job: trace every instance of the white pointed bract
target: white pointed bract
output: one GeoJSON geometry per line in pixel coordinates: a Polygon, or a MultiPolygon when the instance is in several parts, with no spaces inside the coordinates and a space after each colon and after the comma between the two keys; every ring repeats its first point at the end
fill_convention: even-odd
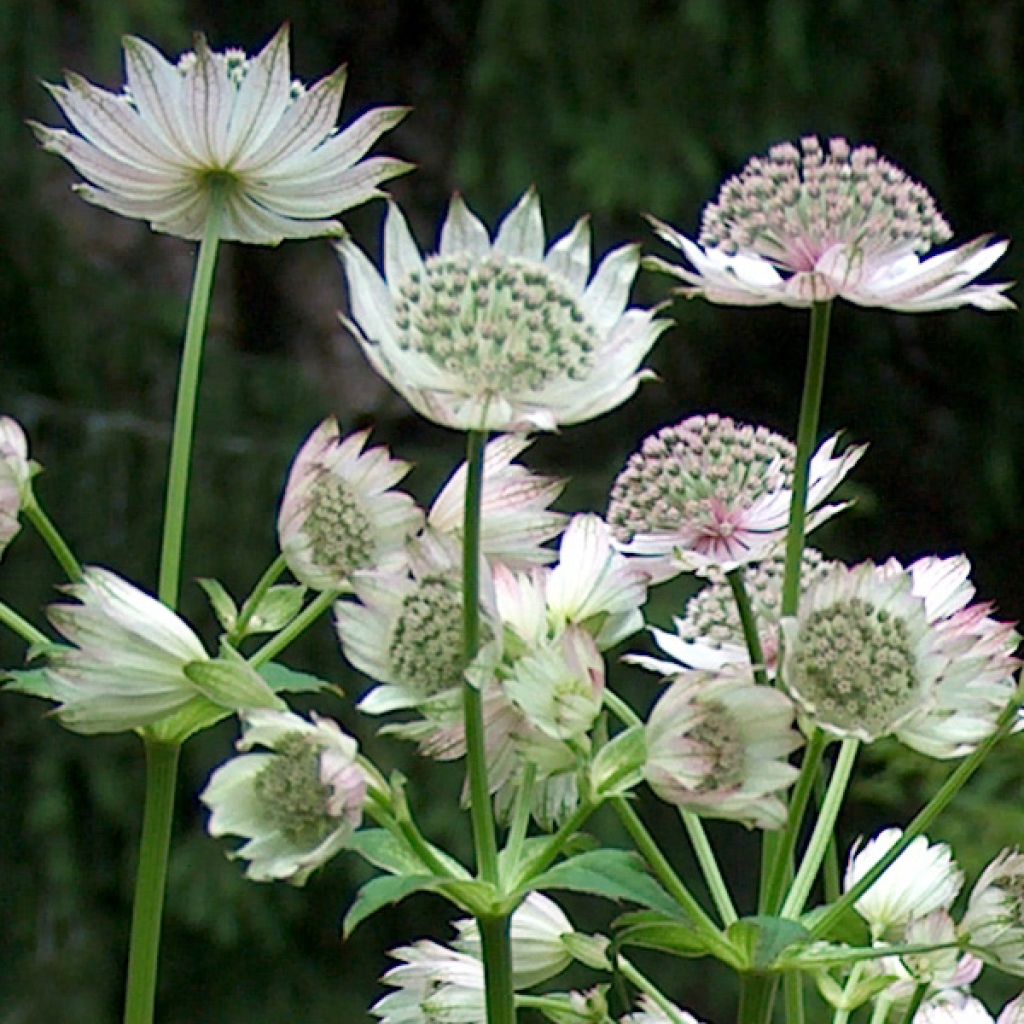
{"type": "Polygon", "coordinates": [[[379,136],[399,122],[407,111],[400,107],[373,108],[339,133],[336,123],[345,82],[343,67],[306,90],[291,79],[287,24],[251,59],[239,50],[212,52],[202,34],[196,36],[194,52],[185,53],[175,65],[148,42],[130,35],[123,40],[127,81],[123,94],[110,93],[71,73],[65,85],[48,88],[75,131],[33,125],[44,148],[65,158],[88,182],[74,188],[87,201],[128,217],[147,220],[154,230],[193,240],[201,238],[216,194],[219,209],[218,236],[224,240],[273,245],[284,239],[343,233],[335,215],[382,194],[378,184],[409,169],[409,165],[391,158],[361,159],[379,136]]]}
{"type": "Polygon", "coordinates": [[[989,605],[967,606],[974,591],[967,580],[968,564],[964,559],[923,559],[906,570],[894,558],[879,567],[868,562],[851,569],[836,563],[824,578],[809,588],[801,603],[799,615],[782,620],[784,643],[783,679],[802,710],[828,733],[871,741],[891,734],[928,756],[943,758],[964,756],[995,730],[997,718],[1015,694],[1012,673],[1019,663],[1012,655],[1019,639],[1010,626],[988,618],[989,605]]]}
{"type": "MultiPolygon", "coordinates": [[[[893,933],[904,931],[913,919],[923,918],[937,910],[948,911],[963,885],[963,872],[957,867],[948,844],[930,844],[926,837],[918,835],[854,905],[856,910],[869,924],[874,939],[893,938],[893,933]]],[[[844,878],[844,889],[848,890],[900,840],[903,832],[897,828],[888,828],[861,847],[854,846],[844,878]]]]}
{"type": "Polygon", "coordinates": [[[51,605],[46,613],[57,630],[73,645],[48,654],[46,670],[53,698],[61,702],[56,714],[65,727],[83,733],[113,732],[145,727],[179,711],[201,695],[184,671],[189,663],[209,659],[198,637],[172,610],[105,568],[85,567],[82,581],[64,589],[80,603],[51,605]]]}
{"type": "Polygon", "coordinates": [[[279,539],[282,552],[294,577],[316,590],[340,589],[350,584],[354,574],[402,565],[406,540],[422,525],[423,516],[409,495],[390,489],[408,473],[409,464],[390,458],[387,448],[379,447],[363,450],[370,431],[363,431],[340,440],[337,422],[328,418],[310,435],[293,463],[283,497],[278,522],[279,539]]]}
{"type": "Polygon", "coordinates": [[[637,999],[638,1010],[619,1018],[619,1024],[701,1024],[691,1013],[673,1006],[671,1016],[649,996],[643,993],[637,999]]]}
{"type": "MultiPolygon", "coordinates": [[[[613,484],[607,517],[622,551],[648,559],[652,575],[663,580],[682,570],[706,573],[718,568],[724,571],[772,556],[784,544],[791,500],[795,447],[789,440],[765,428],[750,426],[716,414],[694,416],[647,437],[613,484]]],[[[865,446],[852,446],[834,457],[837,436],[824,442],[810,462],[807,529],[813,528],[846,506],[820,506],[860,458],[865,446]]]]}
{"type": "Polygon", "coordinates": [[[946,242],[952,234],[929,192],[869,146],[850,147],[845,139],[831,138],[825,151],[816,136],[801,138],[799,147],[787,142],[772,147],[767,157],[756,157],[722,186],[716,201],[705,208],[698,244],[670,226],[651,218],[656,234],[683,254],[690,267],[651,258],[650,265],[683,281],[682,295],[703,297],[713,303],[752,306],[775,304],[802,307],[840,297],[859,305],[912,313],[971,305],[988,311],[1014,308],[1004,293],[1011,285],[974,283],[1005,253],[1007,245],[984,236],[952,250],[922,259],[935,245],[946,242]]]}
{"type": "Polygon", "coordinates": [[[389,955],[402,962],[386,972],[381,980],[397,989],[380,998],[369,1011],[384,1024],[481,1024],[486,1018],[483,962],[473,956],[456,951],[436,942],[423,940],[392,950],[389,955]]]}
{"type": "Polygon", "coordinates": [[[593,418],[625,402],[648,373],[637,368],[667,323],[648,310],[625,307],[639,263],[638,247],[629,244],[608,254],[590,278],[590,235],[584,219],[545,252],[544,228],[538,196],[530,190],[504,219],[492,243],[487,230],[457,195],[452,200],[435,255],[423,257],[398,206],[390,206],[385,229],[383,277],[356,244],[347,239],[337,244],[347,277],[352,315],[346,322],[372,364],[419,413],[439,424],[462,430],[524,431],[547,430],[593,418]]]}
{"type": "Polygon", "coordinates": [[[913,1024],[1024,1024],[1024,995],[1019,996],[1006,1004],[995,1021],[981,1001],[965,992],[940,992],[938,996],[925,1002],[913,1017],[913,1024]]]}
{"type": "Polygon", "coordinates": [[[0,555],[20,529],[19,515],[30,492],[30,481],[37,467],[29,460],[27,439],[19,423],[9,416],[0,416],[0,555]]]}
{"type": "Polygon", "coordinates": [[[646,780],[656,794],[665,801],[705,816],[737,820],[753,827],[774,830],[786,822],[786,805],[777,794],[794,783],[798,772],[786,759],[804,742],[794,727],[795,712],[792,702],[778,689],[756,685],[748,668],[730,664],[718,673],[693,671],[680,673],[657,701],[646,724],[647,747],[646,780]]]}
{"type": "Polygon", "coordinates": [[[243,735],[236,746],[245,753],[226,762],[214,772],[200,797],[211,811],[208,828],[213,836],[235,835],[247,841],[231,855],[248,860],[246,876],[256,881],[286,880],[301,886],[313,871],[342,849],[361,822],[367,787],[366,774],[356,761],[357,743],[331,720],[313,715],[312,724],[289,712],[275,711],[242,712],[243,735]],[[256,746],[267,748],[262,752],[248,753],[256,746]]]}
{"type": "MultiPolygon", "coordinates": [[[[548,508],[566,486],[563,480],[536,475],[513,460],[532,443],[523,436],[504,435],[491,440],[485,447],[482,482],[480,550],[485,556],[510,568],[520,569],[549,563],[557,556],[543,544],[562,532],[567,516],[548,508]]],[[[435,500],[428,514],[428,526],[461,542],[467,470],[464,462],[452,476],[435,500]]]]}
{"type": "Polygon", "coordinates": [[[988,962],[1011,974],[1024,977],[1024,855],[1017,850],[1005,849],[983,871],[971,893],[967,910],[960,924],[961,935],[969,940],[972,950],[988,962]]]}
{"type": "MultiPolygon", "coordinates": [[[[539,892],[531,892],[513,914],[510,923],[510,935],[513,952],[513,984],[516,989],[530,988],[560,973],[572,963],[572,957],[561,936],[574,934],[573,926],[561,908],[550,898],[539,892]]],[[[480,959],[482,954],[478,925],[473,919],[463,919],[454,923],[460,937],[453,943],[456,949],[480,959]]]]}

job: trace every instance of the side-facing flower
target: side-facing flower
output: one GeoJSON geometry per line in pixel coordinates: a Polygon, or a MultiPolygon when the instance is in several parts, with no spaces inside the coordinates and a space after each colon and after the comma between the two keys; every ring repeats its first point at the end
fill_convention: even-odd
{"type": "Polygon", "coordinates": [[[386,448],[378,447],[363,451],[370,431],[362,431],[341,440],[336,421],[332,417],[316,428],[295,457],[284,492],[278,522],[279,545],[292,573],[304,584],[318,590],[340,589],[350,584],[353,574],[361,571],[394,568],[404,561],[405,541],[422,526],[423,515],[409,495],[391,489],[408,473],[409,464],[391,458],[386,448]]]}
{"type": "Polygon", "coordinates": [[[1010,284],[975,284],[975,280],[1006,252],[1007,242],[992,243],[987,236],[923,260],[933,246],[948,241],[952,234],[929,191],[867,145],[852,148],[844,138],[829,139],[827,153],[816,136],[801,138],[799,147],[787,142],[773,146],[766,157],[756,157],[722,186],[716,201],[705,208],[698,244],[670,226],[651,218],[656,234],[683,254],[690,268],[652,258],[650,265],[683,281],[682,295],[703,297],[714,303],[755,306],[778,303],[800,307],[840,297],[857,304],[911,313],[971,305],[988,311],[1014,308],[1004,293],[1010,284]]]}
{"type": "Polygon", "coordinates": [[[384,237],[384,277],[349,238],[337,244],[347,277],[352,318],[345,321],[372,364],[418,412],[437,423],[461,430],[527,431],[548,430],[594,418],[627,400],[647,373],[637,367],[668,323],[647,310],[625,307],[639,263],[638,247],[628,244],[608,254],[590,279],[590,232],[584,219],[547,250],[539,197],[530,190],[503,220],[492,243],[486,227],[472,214],[459,196],[452,198],[437,253],[424,259],[398,206],[389,208],[384,237]]]}
{"type": "MultiPolygon", "coordinates": [[[[943,843],[931,844],[925,836],[918,836],[853,905],[869,925],[874,939],[892,938],[894,933],[904,931],[912,920],[925,917],[937,910],[949,910],[963,884],[963,873],[956,865],[949,846],[943,843]]],[[[863,846],[854,845],[844,878],[844,889],[848,890],[900,840],[903,832],[898,827],[884,830],[863,846]]]]}
{"type": "Polygon", "coordinates": [[[219,209],[218,234],[224,240],[273,245],[286,238],[302,238],[343,232],[334,215],[382,194],[377,185],[409,169],[410,165],[390,158],[361,159],[379,136],[399,122],[407,110],[399,107],[373,108],[340,133],[335,126],[346,78],[343,68],[308,89],[290,78],[288,26],[284,25],[253,59],[236,49],[213,53],[202,35],[196,35],[194,52],[185,53],[175,65],[145,40],[129,36],[124,41],[127,84],[122,94],[109,93],[70,73],[66,85],[47,87],[75,131],[32,125],[44,148],[63,157],[90,182],[74,188],[85,200],[128,217],[147,220],[155,230],[194,240],[201,238],[215,202],[219,209]]]}
{"type": "Polygon", "coordinates": [[[1017,850],[1005,849],[983,871],[971,893],[967,910],[960,924],[960,935],[968,940],[972,951],[1005,972],[1024,977],[1024,855],[1017,850]]]}
{"type": "Polygon", "coordinates": [[[28,458],[28,442],[23,430],[16,420],[8,416],[0,416],[0,555],[20,529],[19,515],[30,492],[30,481],[37,468],[28,458]]]}
{"type": "Polygon", "coordinates": [[[913,1024],[1024,1024],[1024,994],[1008,1002],[994,1021],[991,1015],[980,1000],[963,992],[942,992],[935,998],[924,1003],[913,1018],[913,1024]]]}
{"type": "MultiPolygon", "coordinates": [[[[795,448],[789,440],[765,428],[750,426],[716,414],[693,416],[646,438],[612,485],[607,519],[623,552],[647,558],[652,576],[662,580],[682,571],[708,572],[716,568],[725,571],[772,556],[784,543],[792,494],[795,448]]],[[[859,460],[866,447],[853,445],[835,457],[837,436],[824,442],[810,462],[807,529],[812,529],[846,505],[819,506],[859,460]]]]}
{"type": "Polygon", "coordinates": [[[688,1012],[675,1007],[671,1016],[649,996],[643,993],[637,999],[638,1010],[619,1018],[619,1024],[700,1024],[699,1020],[688,1012]]]}
{"type": "Polygon", "coordinates": [[[46,613],[57,630],[74,646],[57,649],[48,654],[46,673],[51,684],[51,696],[62,704],[55,712],[63,725],[77,732],[90,733],[122,731],[150,725],[179,711],[201,695],[184,671],[190,663],[209,659],[197,635],[169,608],[105,568],[85,567],[82,581],[64,588],[78,603],[51,604],[46,613]]]}
{"type": "Polygon", "coordinates": [[[280,711],[241,712],[243,735],[236,746],[245,753],[226,762],[214,772],[200,797],[211,811],[208,828],[213,836],[236,835],[247,841],[231,855],[248,860],[246,876],[257,881],[286,880],[301,886],[313,871],[342,849],[361,822],[367,787],[366,775],[356,760],[357,742],[331,720],[313,715],[311,723],[291,713],[280,711]],[[256,746],[267,748],[260,752],[250,752],[256,746]]]}
{"type": "Polygon", "coordinates": [[[756,685],[748,668],[732,665],[717,673],[693,671],[680,673],[655,704],[646,726],[647,752],[645,779],[661,799],[705,816],[736,820],[753,827],[772,829],[781,827],[786,821],[786,808],[778,793],[793,784],[798,772],[786,758],[804,742],[794,727],[795,712],[792,702],[778,689],[756,685]]]}
{"type": "Polygon", "coordinates": [[[469,954],[456,951],[433,941],[423,940],[392,950],[390,956],[402,962],[384,974],[382,980],[397,989],[382,997],[369,1011],[384,1024],[478,1024],[486,1020],[484,973],[482,961],[469,954]]]}
{"type": "MultiPolygon", "coordinates": [[[[480,549],[485,556],[510,568],[518,569],[549,563],[555,559],[555,552],[543,545],[562,531],[567,517],[549,507],[565,487],[565,481],[535,474],[514,461],[531,443],[526,437],[504,434],[492,440],[485,447],[482,481],[480,549]]],[[[461,541],[467,471],[464,462],[451,477],[435,500],[428,514],[428,527],[461,541]]]]}

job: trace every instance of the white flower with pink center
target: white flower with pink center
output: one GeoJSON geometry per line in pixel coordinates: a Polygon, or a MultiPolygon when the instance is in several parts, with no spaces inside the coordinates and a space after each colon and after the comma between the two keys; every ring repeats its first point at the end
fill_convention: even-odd
{"type": "Polygon", "coordinates": [[[787,142],[773,146],[766,157],[755,157],[722,187],[716,200],[704,209],[700,239],[696,243],[670,226],[652,218],[655,233],[685,256],[689,267],[654,258],[647,263],[683,281],[682,295],[703,297],[714,303],[754,306],[779,303],[800,308],[839,297],[860,305],[913,313],[970,305],[986,310],[1011,309],[1014,305],[1004,294],[1010,283],[978,284],[973,282],[1003,255],[1008,245],[984,236],[952,250],[922,259],[934,246],[948,241],[952,233],[929,191],[867,145],[852,147],[844,138],[829,139],[826,149],[815,136],[801,138],[799,146],[787,142]]]}
{"type": "MultiPolygon", "coordinates": [[[[764,427],[750,426],[716,414],[694,416],[647,437],[613,484],[607,518],[622,552],[643,557],[641,562],[656,579],[666,579],[682,570],[706,573],[718,568],[724,571],[772,556],[784,544],[792,495],[795,448],[790,441],[764,427]]],[[[807,529],[812,529],[846,505],[821,505],[862,456],[865,446],[851,446],[836,458],[837,436],[823,443],[809,464],[807,529]]]]}

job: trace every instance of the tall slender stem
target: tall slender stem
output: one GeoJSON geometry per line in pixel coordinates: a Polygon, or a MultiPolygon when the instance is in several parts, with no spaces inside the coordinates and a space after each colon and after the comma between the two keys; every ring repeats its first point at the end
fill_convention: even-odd
{"type": "Polygon", "coordinates": [[[229,633],[228,642],[235,646],[245,637],[247,628],[262,599],[288,566],[283,554],[279,554],[263,573],[251,593],[242,606],[234,626],[229,633]]]}
{"type": "Polygon", "coordinates": [[[25,504],[23,510],[28,519],[44,541],[71,582],[79,582],[82,578],[81,565],[59,532],[33,495],[25,504]]]}
{"type": "Polygon", "coordinates": [[[285,649],[326,611],[330,608],[341,592],[336,590],[321,592],[281,631],[259,648],[247,659],[250,665],[257,667],[270,661],[278,654],[285,649]]]}
{"type": "Polygon", "coordinates": [[[615,966],[625,979],[657,1005],[667,1019],[674,1024],[683,1024],[692,1019],[689,1014],[682,1014],[662,992],[659,988],[637,969],[630,961],[621,956],[616,958],[615,966]]]}
{"type": "Polygon", "coordinates": [[[176,607],[179,595],[182,553],[195,416],[206,326],[219,240],[219,203],[214,195],[199,250],[189,308],[180,370],[168,472],[158,590],[159,599],[172,608],[176,607]]]}
{"type": "Polygon", "coordinates": [[[849,781],[860,743],[858,739],[848,738],[843,741],[814,829],[798,871],[781,910],[782,917],[796,918],[801,914],[828,847],[849,781]]]}
{"type": "Polygon", "coordinates": [[[756,682],[760,685],[766,684],[764,657],[757,623],[744,581],[742,568],[737,568],[726,575],[735,601],[756,682]]]}
{"type": "Polygon", "coordinates": [[[50,639],[27,620],[4,602],[0,601],[0,623],[6,626],[21,637],[29,644],[33,646],[44,646],[50,643],[50,639]]]}
{"type": "Polygon", "coordinates": [[[738,1024],[767,1024],[771,1021],[774,1002],[779,982],[779,974],[751,973],[741,974],[739,1007],[737,1014],[738,1024]]]}
{"type": "Polygon", "coordinates": [[[680,810],[681,817],[685,826],[710,894],[724,926],[728,927],[738,920],[738,915],[718,863],[699,816],[692,811],[680,810]]]}
{"type": "Polygon", "coordinates": [[[173,811],[179,746],[144,738],[146,761],[146,790],[133,909],[125,1004],[124,1024],[151,1024],[153,1019],[162,916],[173,811]]]}
{"type": "Polygon", "coordinates": [[[516,1016],[514,991],[513,987],[510,930],[511,917],[506,915],[495,917],[481,917],[477,919],[481,940],[481,949],[483,957],[487,1016],[487,1024],[515,1024],[516,1016]]]}

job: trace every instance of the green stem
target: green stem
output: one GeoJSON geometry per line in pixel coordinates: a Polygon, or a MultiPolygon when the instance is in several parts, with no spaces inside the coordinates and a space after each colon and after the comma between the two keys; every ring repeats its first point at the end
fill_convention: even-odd
{"type": "MultiPolygon", "coordinates": [[[[838,843],[835,831],[832,832],[827,846],[821,872],[825,903],[830,903],[839,898],[841,888],[838,843]]],[[[816,777],[814,790],[816,806],[820,807],[826,791],[826,783],[823,772],[819,771],[816,777]]]]}
{"type": "Polygon", "coordinates": [[[847,788],[860,743],[858,739],[848,738],[842,741],[839,754],[816,823],[799,869],[781,910],[781,917],[797,919],[802,912],[814,880],[818,873],[835,825],[847,788]]]}
{"type": "Polygon", "coordinates": [[[755,679],[758,684],[766,685],[765,661],[756,620],[744,581],[742,568],[737,568],[726,575],[736,604],[755,679]]]}
{"type": "MultiPolygon", "coordinates": [[[[893,1002],[883,994],[876,998],[870,1019],[869,1024],[886,1024],[887,1019],[893,1002]]],[[[920,1001],[915,1005],[912,997],[911,1003],[908,1008],[912,1007],[912,1011],[909,1017],[903,1017],[906,1024],[910,1024],[920,1005],[920,1001]]],[[[922,991],[921,995],[923,1000],[924,991],[922,991]]]]}
{"type": "Polygon", "coordinates": [[[525,765],[524,772],[517,791],[509,824],[509,829],[503,853],[506,867],[506,877],[516,877],[518,873],[517,867],[529,825],[534,784],[536,779],[537,767],[532,761],[525,765]]]}
{"type": "Polygon", "coordinates": [[[615,962],[616,967],[623,977],[638,990],[648,996],[651,1000],[673,1024],[686,1024],[690,1020],[689,1015],[684,1016],[674,1004],[644,975],[629,961],[622,957],[618,957],[615,962]]]}
{"type": "MultiPolygon", "coordinates": [[[[918,1010],[923,1002],[929,987],[926,983],[920,983],[916,986],[912,997],[908,1004],[902,1019],[905,1024],[912,1024],[918,1010]]],[[[888,1014],[890,1003],[886,1005],[886,1013],[876,1022],[873,1014],[871,1024],[884,1024],[885,1018],[888,1014]]],[[[879,1004],[881,1005],[885,996],[879,998],[879,1004]]]]}
{"type": "Polygon", "coordinates": [[[23,507],[25,515],[44,541],[71,582],[79,582],[82,578],[82,567],[59,532],[40,505],[33,494],[23,507]]]}
{"type": "Polygon", "coordinates": [[[179,747],[144,738],[146,758],[146,793],[132,919],[125,1005],[124,1024],[151,1024],[153,1019],[162,916],[173,811],[179,747]]]}
{"type": "Polygon", "coordinates": [[[740,998],[737,1016],[738,1024],[770,1024],[775,997],[779,981],[779,974],[765,974],[743,973],[740,982],[740,998]]]}
{"type": "Polygon", "coordinates": [[[793,490],[786,544],[784,577],[781,610],[782,617],[795,615],[799,606],[801,566],[805,535],[809,465],[816,444],[823,388],[831,309],[831,302],[815,302],[812,306],[808,352],[799,418],[793,482],[793,490]]]}
{"type": "Polygon", "coordinates": [[[845,913],[877,880],[904,851],[917,836],[924,833],[970,779],[996,744],[1012,730],[1019,712],[1021,694],[1019,690],[1017,695],[1000,714],[996,728],[975,750],[958,765],[931,799],[909,824],[898,841],[814,923],[810,930],[812,938],[820,938],[826,935],[845,913]]]}
{"type": "Polygon", "coordinates": [[[701,819],[693,811],[679,810],[709,891],[724,926],[727,927],[738,920],[738,915],[718,863],[703,826],[701,819]]]}
{"type": "Polygon", "coordinates": [[[218,247],[220,218],[218,200],[214,194],[199,249],[188,314],[180,371],[168,471],[159,576],[158,597],[170,608],[176,607],[179,595],[183,538],[185,523],[194,425],[204,341],[218,247]]]}
{"type": "Polygon", "coordinates": [[[695,928],[707,943],[709,950],[721,959],[732,962],[733,951],[726,938],[684,884],[663,854],[630,804],[623,796],[611,797],[610,802],[645,860],[654,874],[691,920],[695,928]]]}
{"type": "Polygon", "coordinates": [[[512,964],[510,930],[511,915],[496,917],[478,917],[477,921],[480,932],[484,969],[487,1017],[487,1024],[515,1024],[516,1019],[515,1000],[512,979],[512,964]]]}
{"type": "Polygon", "coordinates": [[[642,718],[620,697],[609,689],[606,688],[603,695],[603,703],[627,727],[642,725],[642,718]]]}
{"type": "Polygon", "coordinates": [[[762,888],[759,912],[772,916],[777,914],[782,902],[787,881],[787,875],[791,874],[795,850],[806,810],[815,780],[818,776],[826,743],[825,733],[815,727],[808,741],[798,779],[793,791],[785,830],[773,853],[766,884],[762,888]]]}
{"type": "Polygon", "coordinates": [[[803,974],[799,972],[787,972],[783,978],[783,986],[785,1009],[785,1018],[786,1024],[804,1024],[805,1018],[803,974]]]}
{"type": "Polygon", "coordinates": [[[279,554],[262,575],[251,593],[242,606],[235,624],[227,638],[227,642],[236,647],[246,634],[246,630],[260,602],[287,567],[287,563],[283,554],[279,554]]]}
{"type": "Polygon", "coordinates": [[[51,645],[51,640],[31,623],[4,602],[0,601],[0,622],[21,637],[32,647],[41,647],[51,645]]]}
{"type": "Polygon", "coordinates": [[[532,879],[548,868],[557,858],[565,846],[597,808],[595,804],[584,801],[548,840],[543,849],[528,862],[519,872],[516,882],[516,888],[528,885],[532,879]]]}
{"type": "Polygon", "coordinates": [[[249,664],[255,668],[270,661],[285,649],[326,611],[327,611],[342,591],[322,591],[286,627],[254,652],[248,659],[249,664]]]}
{"type": "Polygon", "coordinates": [[[447,878],[453,877],[451,869],[437,855],[419,831],[415,824],[407,819],[399,819],[387,809],[383,801],[370,799],[365,806],[367,815],[396,838],[406,843],[416,854],[425,867],[438,877],[447,878]]]}
{"type": "Polygon", "coordinates": [[[833,1024],[846,1024],[852,1011],[848,1004],[849,997],[853,994],[860,981],[863,970],[863,963],[859,962],[852,968],[843,990],[844,1005],[837,1009],[833,1018],[833,1024]]]}

